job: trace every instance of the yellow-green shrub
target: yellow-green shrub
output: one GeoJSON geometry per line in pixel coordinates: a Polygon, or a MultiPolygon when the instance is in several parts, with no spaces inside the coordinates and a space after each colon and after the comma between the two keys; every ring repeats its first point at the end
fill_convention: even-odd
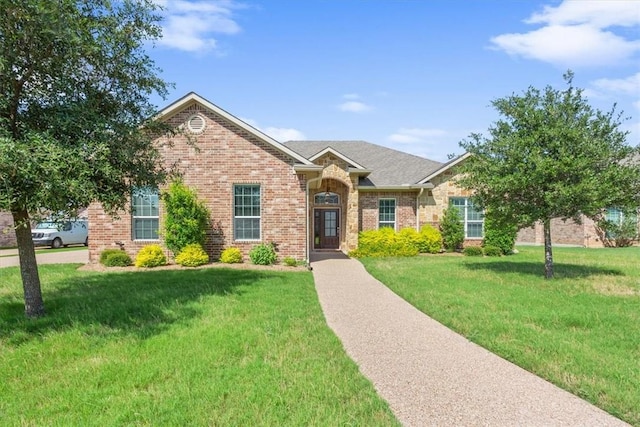
{"type": "Polygon", "coordinates": [[[442,236],[439,230],[430,225],[424,225],[420,230],[418,244],[419,244],[418,248],[421,253],[429,253],[433,254],[438,253],[442,250],[443,245],[443,241],[442,236]]]}
{"type": "Polygon", "coordinates": [[[188,267],[194,267],[206,264],[209,262],[209,257],[200,244],[195,243],[193,244],[189,244],[184,247],[180,253],[176,256],[175,261],[177,264],[188,267]]]}
{"type": "Polygon", "coordinates": [[[163,250],[161,246],[156,244],[152,244],[143,247],[138,253],[136,257],[135,264],[136,267],[154,267],[164,265],[166,264],[166,257],[163,250]]]}
{"type": "Polygon", "coordinates": [[[407,242],[411,232],[407,232],[407,239],[403,239],[391,228],[385,227],[378,230],[368,230],[359,233],[358,249],[348,254],[353,257],[369,257],[414,256],[418,254],[418,250],[416,246],[407,242]]]}
{"type": "Polygon", "coordinates": [[[220,262],[225,263],[242,263],[243,259],[240,249],[232,247],[226,249],[221,253],[220,262]]]}

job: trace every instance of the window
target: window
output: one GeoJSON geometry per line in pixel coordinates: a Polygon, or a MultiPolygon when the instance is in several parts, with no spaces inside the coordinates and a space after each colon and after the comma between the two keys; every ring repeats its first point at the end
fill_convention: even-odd
{"type": "Polygon", "coordinates": [[[378,228],[382,228],[387,227],[395,229],[396,227],[396,199],[379,199],[379,219],[378,228]]]}
{"type": "Polygon", "coordinates": [[[322,193],[317,193],[314,197],[314,204],[318,205],[321,204],[339,204],[339,195],[335,193],[329,192],[320,192],[322,193]]]}
{"type": "Polygon", "coordinates": [[[261,212],[260,185],[234,185],[234,240],[260,240],[261,232],[260,228],[261,212]]]}
{"type": "Polygon", "coordinates": [[[159,198],[157,189],[148,188],[143,188],[135,189],[132,195],[132,236],[133,240],[158,240],[159,216],[159,198]]]}
{"type": "Polygon", "coordinates": [[[464,224],[465,238],[483,238],[484,213],[482,211],[474,207],[472,201],[468,198],[450,198],[450,206],[458,209],[459,215],[464,224]]]}
{"type": "Polygon", "coordinates": [[[605,217],[606,220],[613,223],[617,225],[621,225],[623,220],[623,211],[617,208],[608,208],[605,217]]]}

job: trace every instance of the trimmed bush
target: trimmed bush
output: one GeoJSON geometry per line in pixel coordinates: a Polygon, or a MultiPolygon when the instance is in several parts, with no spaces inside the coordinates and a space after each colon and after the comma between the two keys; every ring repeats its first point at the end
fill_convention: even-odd
{"type": "Polygon", "coordinates": [[[483,246],[487,247],[491,246],[500,248],[502,254],[508,255],[513,253],[514,248],[517,235],[518,227],[511,222],[507,220],[499,218],[490,211],[489,210],[485,216],[483,246]]]}
{"type": "Polygon", "coordinates": [[[397,237],[402,245],[406,246],[413,247],[420,253],[420,235],[416,229],[412,228],[403,228],[398,232],[397,237]]]}
{"type": "Polygon", "coordinates": [[[437,229],[430,225],[424,225],[420,230],[418,244],[418,248],[420,253],[428,253],[433,254],[438,253],[442,250],[443,246],[443,241],[441,233],[437,229]]]}
{"type": "Polygon", "coordinates": [[[195,267],[203,265],[209,263],[209,257],[200,244],[194,243],[195,244],[190,244],[184,247],[182,251],[176,256],[175,261],[178,264],[187,267],[195,267]]]}
{"type": "MultiPolygon", "coordinates": [[[[408,238],[403,239],[391,228],[385,227],[378,230],[368,230],[359,233],[358,248],[350,252],[349,256],[356,258],[365,257],[387,257],[414,256],[418,254],[417,246],[408,242],[408,238]]],[[[406,232],[406,237],[411,235],[411,232],[406,232]]]]}
{"type": "Polygon", "coordinates": [[[133,263],[130,257],[125,251],[118,249],[107,249],[101,253],[100,258],[100,263],[108,267],[112,267],[117,266],[124,267],[129,266],[133,263]]]}
{"type": "Polygon", "coordinates": [[[204,204],[197,199],[196,192],[188,187],[178,178],[170,184],[168,190],[161,195],[164,202],[166,210],[163,229],[165,243],[167,247],[174,254],[178,254],[188,245],[196,243],[203,247],[206,239],[206,230],[210,221],[210,213],[204,204]]]}
{"type": "Polygon", "coordinates": [[[442,221],[440,223],[440,231],[442,235],[443,245],[446,250],[450,252],[458,250],[462,247],[464,240],[464,226],[462,222],[457,208],[450,206],[449,208],[444,210],[442,221]]]}
{"type": "Polygon", "coordinates": [[[239,248],[229,247],[223,251],[220,258],[220,262],[229,264],[238,263],[243,263],[243,258],[242,253],[239,248]]]}
{"type": "Polygon", "coordinates": [[[464,248],[462,252],[466,256],[482,256],[484,255],[483,250],[483,248],[479,246],[471,246],[464,248]]]}
{"type": "Polygon", "coordinates": [[[254,246],[249,252],[249,256],[253,264],[258,265],[271,265],[276,262],[277,258],[273,244],[263,244],[265,243],[254,246]]]}
{"type": "Polygon", "coordinates": [[[283,264],[287,266],[294,267],[298,265],[298,263],[295,258],[291,257],[285,257],[282,262],[283,262],[283,264]]]}
{"type": "Polygon", "coordinates": [[[160,245],[154,244],[145,246],[139,251],[136,257],[135,264],[136,267],[142,267],[149,268],[159,266],[166,265],[167,260],[163,250],[160,245]]]}
{"type": "Polygon", "coordinates": [[[503,251],[500,247],[488,245],[484,247],[484,254],[487,256],[494,257],[498,257],[503,255],[503,251]]]}

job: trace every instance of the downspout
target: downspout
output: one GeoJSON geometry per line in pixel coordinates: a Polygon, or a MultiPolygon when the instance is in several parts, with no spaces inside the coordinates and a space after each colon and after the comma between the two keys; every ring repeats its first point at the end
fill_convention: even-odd
{"type": "Polygon", "coordinates": [[[322,172],[319,176],[308,180],[306,184],[306,226],[305,249],[305,253],[307,266],[310,268],[311,267],[310,262],[310,252],[309,247],[310,249],[309,240],[310,233],[309,206],[309,196],[310,184],[311,184],[323,179],[322,172]]]}
{"type": "Polygon", "coordinates": [[[422,194],[424,190],[424,187],[421,187],[419,193],[416,198],[416,231],[420,232],[419,217],[419,199],[422,194]]]}

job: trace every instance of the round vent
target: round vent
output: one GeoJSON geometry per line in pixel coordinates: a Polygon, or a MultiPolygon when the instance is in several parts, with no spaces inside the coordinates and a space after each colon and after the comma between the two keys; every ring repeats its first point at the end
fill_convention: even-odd
{"type": "Polygon", "coordinates": [[[197,114],[190,117],[187,122],[187,126],[190,132],[195,133],[200,133],[204,130],[206,126],[206,122],[204,118],[200,115],[197,115],[197,114]]]}

